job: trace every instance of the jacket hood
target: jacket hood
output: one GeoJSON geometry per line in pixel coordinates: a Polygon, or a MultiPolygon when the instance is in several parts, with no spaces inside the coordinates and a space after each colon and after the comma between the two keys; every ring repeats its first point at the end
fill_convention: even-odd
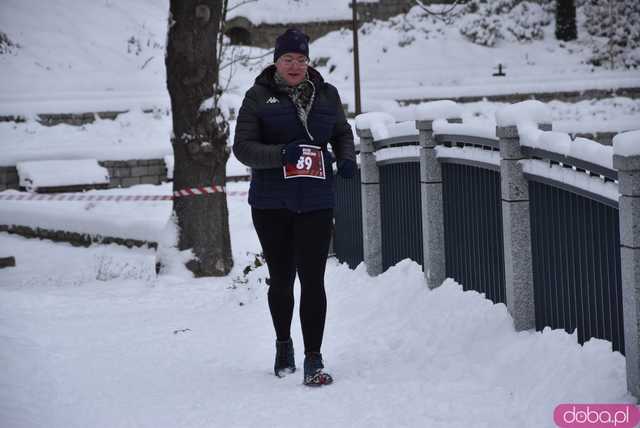
{"type": "MultiPolygon", "coordinates": [[[[273,64],[266,68],[256,77],[255,82],[256,84],[270,87],[274,89],[277,89],[274,79],[274,75],[276,71],[276,66],[273,64]]],[[[309,76],[309,78],[316,87],[320,84],[324,83],[324,80],[321,74],[312,67],[309,66],[307,69],[309,76]]]]}

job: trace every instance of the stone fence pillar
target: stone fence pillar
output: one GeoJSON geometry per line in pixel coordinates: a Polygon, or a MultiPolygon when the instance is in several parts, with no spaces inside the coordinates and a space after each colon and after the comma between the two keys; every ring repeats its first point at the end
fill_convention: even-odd
{"type": "Polygon", "coordinates": [[[363,254],[368,274],[372,276],[382,274],[381,222],[380,189],[379,171],[374,152],[373,137],[370,129],[361,129],[355,128],[360,139],[361,188],[362,192],[363,254]]]}
{"type": "MultiPolygon", "coordinates": [[[[535,328],[534,286],[533,281],[529,194],[528,189],[528,183],[524,176],[522,166],[519,161],[523,160],[517,126],[497,126],[496,131],[500,148],[500,166],[504,251],[506,298],[507,307],[514,321],[514,326],[517,331],[535,328]]],[[[551,130],[551,125],[538,125],[542,130],[551,130]]]]}
{"type": "Polygon", "coordinates": [[[619,190],[620,247],[621,257],[621,269],[625,350],[627,378],[627,389],[636,397],[640,397],[640,330],[639,326],[640,314],[640,155],[625,156],[614,154],[613,161],[614,168],[618,170],[619,190]]]}
{"type": "MultiPolygon", "coordinates": [[[[443,183],[441,166],[436,156],[436,143],[433,137],[433,120],[418,120],[415,125],[419,132],[420,150],[421,202],[423,242],[424,275],[429,288],[439,287],[446,278],[446,270],[443,203],[443,183]]],[[[448,119],[448,121],[460,123],[462,119],[448,119]]]]}

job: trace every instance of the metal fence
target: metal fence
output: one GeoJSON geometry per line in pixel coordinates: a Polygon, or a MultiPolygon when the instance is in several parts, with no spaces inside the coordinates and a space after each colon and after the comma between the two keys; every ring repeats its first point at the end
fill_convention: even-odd
{"type": "Polygon", "coordinates": [[[344,179],[338,175],[336,177],[336,189],[337,193],[336,208],[334,212],[335,223],[334,244],[334,251],[339,262],[346,262],[350,268],[354,268],[363,261],[363,241],[361,188],[360,169],[352,179],[344,179]]]}
{"type": "Polygon", "coordinates": [[[624,337],[622,307],[619,222],[618,210],[614,203],[608,205],[545,183],[529,181],[534,286],[536,307],[536,329],[540,330],[547,326],[564,329],[570,333],[577,329],[578,340],[580,344],[593,337],[611,340],[614,349],[624,353],[624,337]]]}
{"type": "MultiPolygon", "coordinates": [[[[639,242],[640,216],[637,203],[640,186],[640,156],[615,154],[612,149],[587,140],[567,140],[556,134],[541,134],[541,141],[521,140],[516,126],[497,127],[494,138],[489,132],[472,131],[477,135],[462,135],[468,127],[437,125],[451,135],[434,135],[434,121],[424,119],[415,122],[420,136],[406,135],[374,141],[372,130],[359,130],[366,191],[362,196],[366,211],[347,210],[358,219],[341,220],[342,224],[367,224],[364,258],[370,275],[377,275],[402,259],[409,258],[425,266],[426,285],[438,287],[446,277],[453,278],[467,290],[479,291],[494,302],[506,303],[516,330],[552,328],[575,332],[579,343],[598,338],[610,341],[614,350],[626,354],[628,388],[640,397],[640,358],[637,321],[640,317],[640,294],[635,280],[640,258],[639,242]],[[404,149],[381,153],[380,149],[420,144],[420,151],[404,149]]],[[[541,131],[550,130],[550,124],[537,124],[541,131]]],[[[394,132],[398,129],[410,129],[399,123],[394,132]]]]}
{"type": "Polygon", "coordinates": [[[445,242],[446,274],[461,284],[465,290],[477,290],[496,303],[506,303],[505,296],[504,264],[500,184],[500,176],[498,172],[474,166],[449,163],[444,163],[442,167],[443,181],[443,199],[445,242]]]}
{"type": "Polygon", "coordinates": [[[422,265],[423,261],[420,173],[420,166],[417,158],[411,162],[389,163],[380,162],[380,180],[382,259],[383,271],[405,258],[409,258],[422,265]]]}

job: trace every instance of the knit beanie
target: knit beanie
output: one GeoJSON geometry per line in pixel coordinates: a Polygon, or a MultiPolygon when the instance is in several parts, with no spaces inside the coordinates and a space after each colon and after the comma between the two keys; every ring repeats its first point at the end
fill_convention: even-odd
{"type": "Polygon", "coordinates": [[[309,58],[309,37],[304,33],[297,29],[291,28],[288,29],[276,39],[274,54],[274,64],[278,59],[278,58],[284,54],[291,53],[299,53],[309,58]]]}

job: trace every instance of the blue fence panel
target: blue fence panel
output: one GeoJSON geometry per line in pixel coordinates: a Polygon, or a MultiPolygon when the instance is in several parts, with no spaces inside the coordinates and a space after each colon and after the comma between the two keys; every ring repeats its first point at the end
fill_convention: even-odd
{"type": "Polygon", "coordinates": [[[506,303],[504,273],[504,246],[503,242],[500,179],[498,172],[473,166],[448,163],[442,163],[443,183],[443,202],[445,237],[446,274],[462,285],[464,290],[476,290],[495,302],[506,303]]]}
{"type": "Polygon", "coordinates": [[[408,162],[383,164],[379,166],[380,180],[381,217],[382,230],[381,235],[382,257],[383,271],[403,259],[409,258],[422,265],[423,259],[421,200],[420,177],[420,162],[408,162]]]}
{"type": "Polygon", "coordinates": [[[336,207],[334,214],[335,220],[335,229],[333,245],[334,251],[336,256],[340,262],[346,262],[350,268],[354,268],[363,261],[363,242],[362,207],[360,169],[352,179],[344,179],[336,175],[336,190],[337,194],[336,207]]]}
{"type": "Polygon", "coordinates": [[[619,222],[618,209],[548,184],[529,181],[533,265],[536,311],[536,328],[540,330],[547,326],[564,329],[572,333],[576,328],[579,343],[583,343],[593,337],[610,340],[614,350],[624,352],[624,337],[622,308],[619,222]]]}

